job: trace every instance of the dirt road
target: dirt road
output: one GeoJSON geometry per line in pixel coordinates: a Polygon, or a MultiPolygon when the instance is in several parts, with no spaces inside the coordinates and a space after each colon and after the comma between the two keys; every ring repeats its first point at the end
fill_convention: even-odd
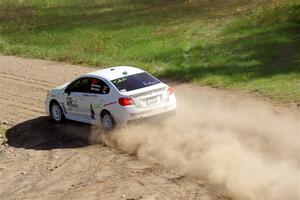
{"type": "Polygon", "coordinates": [[[20,58],[9,56],[0,56],[0,74],[1,84],[0,111],[0,123],[7,128],[6,137],[1,136],[0,155],[0,199],[150,199],[199,199],[203,200],[214,199],[299,199],[299,186],[300,112],[296,105],[277,107],[243,92],[221,91],[212,88],[183,84],[173,86],[179,102],[178,114],[174,117],[158,124],[154,123],[145,123],[131,126],[108,135],[103,135],[93,127],[73,122],[66,122],[60,125],[52,123],[44,112],[44,100],[47,90],[93,69],[47,61],[20,58]],[[98,142],[100,136],[103,143],[90,145],[90,142],[98,142]]]}

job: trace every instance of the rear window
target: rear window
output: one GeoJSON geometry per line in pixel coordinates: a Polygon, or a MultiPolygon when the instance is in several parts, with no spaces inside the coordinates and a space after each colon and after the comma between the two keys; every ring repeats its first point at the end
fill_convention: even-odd
{"type": "Polygon", "coordinates": [[[145,72],[141,73],[140,73],[127,76],[112,80],[111,82],[117,87],[120,92],[122,92],[134,90],[150,86],[160,83],[160,81],[154,77],[145,72]]]}

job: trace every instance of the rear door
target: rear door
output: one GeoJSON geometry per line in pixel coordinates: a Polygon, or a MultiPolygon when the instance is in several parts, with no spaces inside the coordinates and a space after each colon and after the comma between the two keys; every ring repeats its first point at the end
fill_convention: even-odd
{"type": "Polygon", "coordinates": [[[83,98],[84,100],[83,102],[84,114],[87,119],[93,121],[99,121],[100,119],[100,113],[104,106],[107,101],[108,103],[109,99],[110,88],[103,80],[96,78],[90,78],[90,82],[88,92],[83,94],[83,98]]]}

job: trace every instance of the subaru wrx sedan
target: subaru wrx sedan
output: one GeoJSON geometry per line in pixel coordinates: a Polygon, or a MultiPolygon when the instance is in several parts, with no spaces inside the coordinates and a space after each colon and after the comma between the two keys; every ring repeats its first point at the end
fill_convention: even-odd
{"type": "Polygon", "coordinates": [[[50,90],[47,95],[45,105],[46,112],[51,116],[54,121],[60,122],[64,119],[68,119],[91,124],[101,125],[106,129],[113,129],[116,125],[125,125],[128,121],[155,116],[168,113],[173,113],[176,109],[176,98],[171,88],[150,74],[138,68],[125,66],[121,66],[103,69],[83,75],[68,83],[50,90]]]}

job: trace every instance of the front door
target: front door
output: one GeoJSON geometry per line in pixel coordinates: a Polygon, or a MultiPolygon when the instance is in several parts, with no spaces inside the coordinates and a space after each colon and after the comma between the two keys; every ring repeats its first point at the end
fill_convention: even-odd
{"type": "Polygon", "coordinates": [[[85,103],[86,99],[85,94],[89,93],[90,79],[88,78],[81,78],[76,80],[67,87],[66,90],[64,98],[64,108],[66,112],[67,117],[74,120],[86,122],[85,111],[85,103]]]}

